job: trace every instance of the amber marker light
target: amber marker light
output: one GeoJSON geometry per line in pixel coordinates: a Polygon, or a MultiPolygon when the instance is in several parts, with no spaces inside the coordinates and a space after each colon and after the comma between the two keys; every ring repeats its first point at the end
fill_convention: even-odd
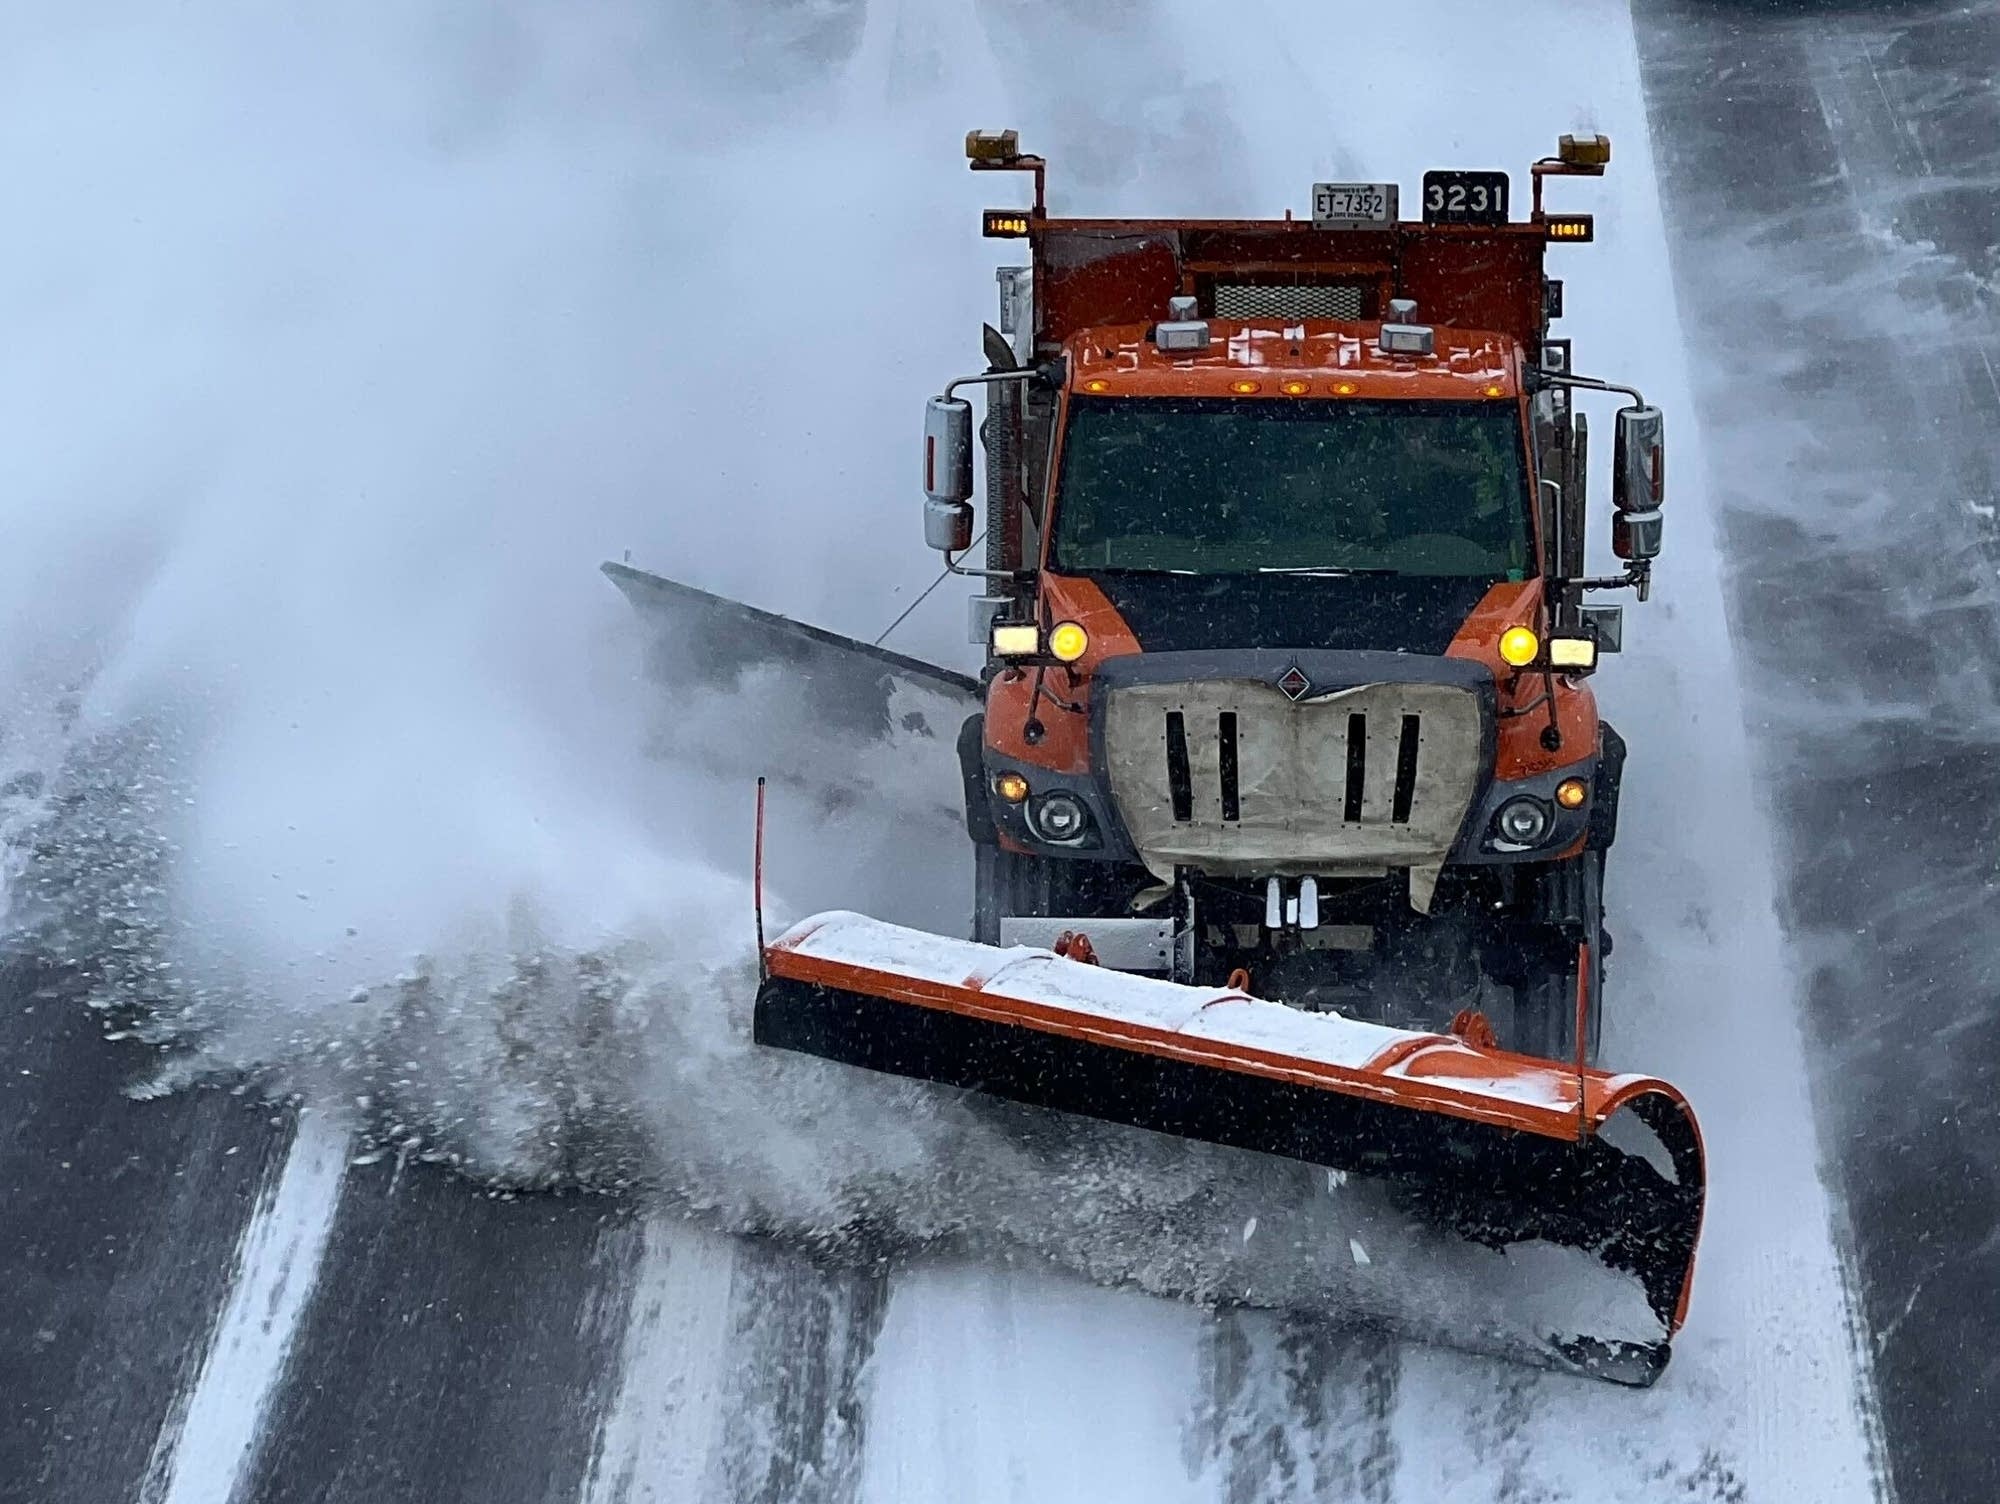
{"type": "Polygon", "coordinates": [[[1081,625],[1072,621],[1066,621],[1056,625],[1048,635],[1048,646],[1050,654],[1061,662],[1071,663],[1081,658],[1088,648],[1088,635],[1081,625]]]}
{"type": "Polygon", "coordinates": [[[1262,390],[1259,382],[1247,380],[1238,380],[1231,383],[1229,388],[1231,392],[1240,395],[1254,394],[1262,390]]]}
{"type": "Polygon", "coordinates": [[[1357,389],[1353,382],[1343,382],[1334,383],[1333,390],[1336,395],[1343,396],[1352,396],[1357,389]]]}
{"type": "Polygon", "coordinates": [[[1484,396],[1491,398],[1497,398],[1504,395],[1504,387],[1498,384],[1490,384],[1484,388],[1484,396]]]}
{"type": "Polygon", "coordinates": [[[1029,216],[1018,211],[996,210],[985,210],[982,219],[982,234],[989,238],[1019,238],[1028,236],[1032,227],[1029,216]]]}
{"type": "Polygon", "coordinates": [[[1092,393],[1102,393],[1109,390],[1110,383],[1102,378],[1094,378],[1083,382],[1084,391],[1092,393]]]}
{"type": "Polygon", "coordinates": [[[1306,381],[1296,380],[1288,380],[1281,384],[1281,391],[1287,395],[1298,396],[1308,394],[1311,385],[1306,381]]]}
{"type": "Polygon", "coordinates": [[[1588,789],[1584,780],[1571,778],[1562,781],[1557,787],[1555,794],[1557,802],[1563,808],[1573,810],[1581,808],[1587,799],[1588,789]]]}
{"type": "Polygon", "coordinates": [[[1540,650],[1540,644],[1537,634],[1525,625],[1508,628],[1502,635],[1499,642],[1499,654],[1505,662],[1516,668],[1523,667],[1533,662],[1540,650]]]}
{"type": "Polygon", "coordinates": [[[1020,773],[1008,771],[998,774],[993,781],[993,788],[996,795],[1004,801],[1011,804],[1021,804],[1029,795],[1029,786],[1027,780],[1020,773]]]}

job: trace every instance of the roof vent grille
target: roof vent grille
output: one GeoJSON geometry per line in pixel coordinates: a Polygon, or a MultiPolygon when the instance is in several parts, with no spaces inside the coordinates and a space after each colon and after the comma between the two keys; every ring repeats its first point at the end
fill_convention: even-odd
{"type": "Polygon", "coordinates": [[[1214,316],[1231,319],[1325,319],[1354,321],[1364,316],[1364,288],[1354,283],[1284,284],[1216,283],[1211,290],[1214,316]]]}

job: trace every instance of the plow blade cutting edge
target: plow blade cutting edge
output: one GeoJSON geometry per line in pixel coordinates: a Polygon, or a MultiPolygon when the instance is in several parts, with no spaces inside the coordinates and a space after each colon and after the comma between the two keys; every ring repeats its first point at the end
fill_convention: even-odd
{"type": "MultiPolygon", "coordinates": [[[[1028,948],[1005,949],[935,936],[844,912],[807,918],[768,946],[755,1012],[756,1042],[870,1069],[965,1088],[1023,1103],[1319,1165],[1384,1181],[1398,1207],[1471,1243],[1516,1257],[1535,1244],[1580,1251],[1637,1290],[1605,1331],[1546,1330],[1535,1335],[1548,1361],[1624,1384],[1649,1385],[1663,1369],[1686,1308],[1703,1205],[1704,1165],[1698,1130],[1685,1098],[1658,1078],[1577,1068],[1473,1045],[1454,1036],[1408,1032],[1213,989],[1120,973],[1028,948]]],[[[1591,1315],[1565,1309],[1562,1322],[1590,1325],[1591,1315]]]]}

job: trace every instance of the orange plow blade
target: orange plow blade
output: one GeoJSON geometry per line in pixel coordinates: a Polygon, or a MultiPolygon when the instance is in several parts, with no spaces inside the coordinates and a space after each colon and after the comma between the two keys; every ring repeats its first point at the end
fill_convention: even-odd
{"type": "Polygon", "coordinates": [[[1292,1159],[1385,1181],[1399,1207],[1476,1245],[1517,1257],[1545,1245],[1583,1252],[1635,1294],[1619,1308],[1563,1313],[1565,1324],[1537,1334],[1549,1361],[1618,1382],[1647,1385],[1662,1371],[1687,1305],[1703,1205],[1704,1169],[1698,1129],[1686,1100],[1666,1082],[1513,1055],[1450,1035],[1416,1033],[1284,1006],[1243,994],[1110,971],[1040,951],[951,940],[844,912],[809,917],[769,945],[754,1020],[758,1043],[894,1074],[985,1092],[1017,1102],[1292,1159]]]}

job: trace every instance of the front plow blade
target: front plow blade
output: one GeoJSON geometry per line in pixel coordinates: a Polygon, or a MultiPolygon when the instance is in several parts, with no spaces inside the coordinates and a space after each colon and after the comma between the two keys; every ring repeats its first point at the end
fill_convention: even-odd
{"type": "Polygon", "coordinates": [[[1038,951],[953,940],[836,912],[805,920],[769,946],[754,1018],[757,1042],[883,1072],[972,1089],[1031,1105],[1322,1165],[1384,1181],[1399,1207],[1470,1242],[1524,1261],[1548,1245],[1582,1252],[1639,1298],[1563,1309],[1532,1338],[1547,1361],[1625,1384],[1649,1385],[1663,1369],[1685,1311],[1703,1205],[1704,1169],[1698,1131],[1686,1100],[1662,1080],[1569,1067],[1246,997],[1104,970],[1038,951]]]}

